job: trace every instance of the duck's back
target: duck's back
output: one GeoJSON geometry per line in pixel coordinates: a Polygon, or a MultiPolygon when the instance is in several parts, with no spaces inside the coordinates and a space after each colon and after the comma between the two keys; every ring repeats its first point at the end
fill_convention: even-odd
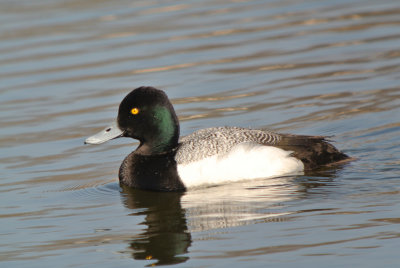
{"type": "Polygon", "coordinates": [[[216,127],[212,128],[208,128],[199,130],[187,136],[185,136],[180,139],[179,148],[176,157],[178,164],[186,164],[192,162],[198,161],[202,159],[216,155],[222,155],[228,153],[232,148],[241,143],[250,142],[266,145],[274,145],[278,143],[280,139],[280,135],[272,132],[267,131],[250,129],[235,127],[216,127]]]}
{"type": "Polygon", "coordinates": [[[341,161],[347,159],[347,155],[339,151],[322,136],[310,136],[302,135],[280,134],[265,130],[261,130],[233,127],[217,127],[213,128],[202,129],[180,139],[179,147],[175,158],[178,164],[187,164],[217,155],[225,155],[238,145],[244,143],[248,143],[279,148],[289,152],[295,157],[302,161],[306,170],[317,168],[319,166],[341,161]]]}

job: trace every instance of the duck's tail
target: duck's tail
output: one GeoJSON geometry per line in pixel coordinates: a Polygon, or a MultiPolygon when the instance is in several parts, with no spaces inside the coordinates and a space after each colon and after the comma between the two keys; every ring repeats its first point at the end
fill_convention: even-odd
{"type": "Polygon", "coordinates": [[[274,145],[283,149],[293,151],[293,156],[301,160],[305,166],[305,170],[312,170],[322,166],[324,166],[342,163],[351,160],[350,157],[333,146],[326,137],[322,136],[290,135],[292,134],[281,134],[281,138],[278,144],[274,145]]]}

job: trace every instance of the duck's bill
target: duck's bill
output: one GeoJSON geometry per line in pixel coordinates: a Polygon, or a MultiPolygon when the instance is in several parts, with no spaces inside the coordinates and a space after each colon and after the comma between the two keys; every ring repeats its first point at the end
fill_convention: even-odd
{"type": "Polygon", "coordinates": [[[117,125],[117,123],[113,123],[112,125],[108,127],[96,134],[90,137],[85,140],[85,144],[100,144],[113,139],[118,138],[123,136],[123,132],[117,125]]]}

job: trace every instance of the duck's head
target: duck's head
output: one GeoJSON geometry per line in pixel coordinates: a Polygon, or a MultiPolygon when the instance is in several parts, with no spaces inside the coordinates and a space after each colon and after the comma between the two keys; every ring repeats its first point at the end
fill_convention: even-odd
{"type": "Polygon", "coordinates": [[[100,144],[112,139],[123,137],[130,137],[139,140],[140,144],[137,150],[138,153],[146,154],[150,154],[166,152],[171,150],[177,146],[179,137],[179,123],[175,111],[166,94],[161,90],[151,87],[140,87],[131,91],[120,103],[117,121],[97,134],[86,139],[84,143],[91,144],[100,144]]]}

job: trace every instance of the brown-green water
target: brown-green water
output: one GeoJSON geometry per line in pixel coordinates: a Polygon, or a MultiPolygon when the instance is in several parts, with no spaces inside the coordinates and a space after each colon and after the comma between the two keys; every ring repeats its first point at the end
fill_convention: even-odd
{"type": "Polygon", "coordinates": [[[182,267],[336,267],[399,267],[400,257],[400,2],[395,0],[371,1],[291,1],[115,1],[7,0],[0,3],[0,267],[138,267],[171,264],[182,267]],[[97,146],[85,146],[82,141],[114,120],[120,100],[132,89],[143,84],[163,88],[172,99],[181,122],[183,136],[200,128],[223,125],[267,128],[281,132],[333,136],[336,146],[357,160],[337,169],[306,176],[256,180],[198,189],[182,193],[155,193],[119,188],[117,176],[118,168],[124,157],[138,145],[134,140],[122,139],[97,146]]]}

